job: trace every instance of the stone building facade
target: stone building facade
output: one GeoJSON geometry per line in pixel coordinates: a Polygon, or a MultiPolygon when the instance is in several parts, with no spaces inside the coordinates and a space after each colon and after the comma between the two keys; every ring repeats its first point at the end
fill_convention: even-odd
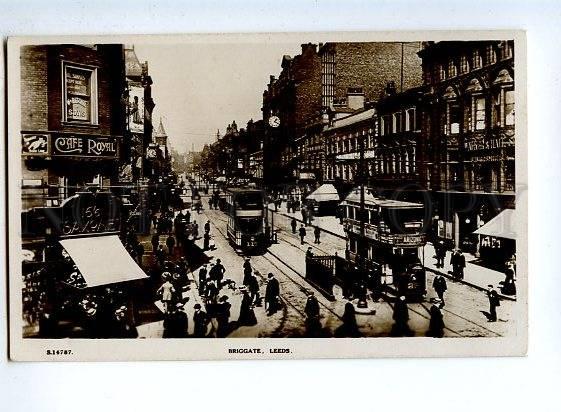
{"type": "Polygon", "coordinates": [[[423,120],[423,157],[422,178],[427,188],[435,193],[437,235],[460,246],[464,243],[475,243],[472,232],[504,209],[514,207],[515,171],[514,44],[512,40],[498,41],[444,42],[427,42],[419,53],[423,63],[423,79],[427,91],[425,97],[425,114],[423,120]]]}

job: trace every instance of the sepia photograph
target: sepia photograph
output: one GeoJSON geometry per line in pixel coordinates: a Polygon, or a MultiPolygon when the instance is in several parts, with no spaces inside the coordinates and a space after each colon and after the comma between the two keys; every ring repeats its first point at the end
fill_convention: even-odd
{"type": "Polygon", "coordinates": [[[233,359],[404,356],[524,356],[527,343],[527,215],[525,34],[521,32],[420,32],[170,36],[11,38],[8,45],[8,153],[10,357],[15,360],[233,359]]]}

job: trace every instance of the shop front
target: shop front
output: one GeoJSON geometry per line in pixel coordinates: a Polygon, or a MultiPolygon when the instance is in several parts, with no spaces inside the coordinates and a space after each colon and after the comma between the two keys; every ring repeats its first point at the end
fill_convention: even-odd
{"type": "Polygon", "coordinates": [[[516,245],[517,231],[516,227],[517,219],[515,209],[505,209],[492,219],[476,230],[473,233],[479,237],[479,253],[481,260],[489,266],[496,268],[497,270],[504,271],[506,263],[514,259],[516,252],[516,245]]]}
{"type": "Polygon", "coordinates": [[[89,191],[78,193],[67,199],[58,207],[48,207],[35,209],[35,219],[41,220],[45,238],[42,261],[24,263],[24,278],[33,283],[34,302],[26,315],[28,327],[24,329],[24,337],[66,338],[71,337],[109,338],[135,337],[133,298],[137,282],[149,278],[125,249],[119,236],[121,217],[120,201],[110,192],[97,192],[89,191]]]}

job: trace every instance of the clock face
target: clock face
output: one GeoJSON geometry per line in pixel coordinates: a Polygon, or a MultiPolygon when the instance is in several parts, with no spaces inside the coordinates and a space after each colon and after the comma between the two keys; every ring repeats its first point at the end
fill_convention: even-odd
{"type": "Polygon", "coordinates": [[[277,116],[271,116],[269,119],[269,124],[270,126],[275,128],[279,126],[280,124],[280,118],[277,116]]]}

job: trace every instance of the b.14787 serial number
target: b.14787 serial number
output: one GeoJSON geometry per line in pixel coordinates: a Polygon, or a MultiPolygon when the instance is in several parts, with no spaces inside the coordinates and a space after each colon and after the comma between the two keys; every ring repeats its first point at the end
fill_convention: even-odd
{"type": "Polygon", "coordinates": [[[58,350],[52,349],[47,349],[46,352],[47,355],[70,355],[72,354],[72,350],[68,349],[56,349],[58,350]]]}

